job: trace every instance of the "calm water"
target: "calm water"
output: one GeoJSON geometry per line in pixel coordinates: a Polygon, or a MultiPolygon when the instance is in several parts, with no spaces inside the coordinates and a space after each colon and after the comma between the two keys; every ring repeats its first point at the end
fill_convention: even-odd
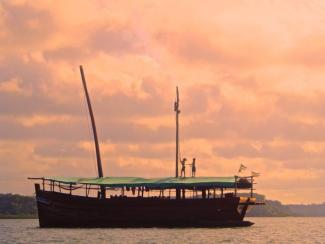
{"type": "Polygon", "coordinates": [[[288,218],[247,218],[255,223],[255,226],[245,228],[201,229],[158,229],[154,228],[150,229],[39,229],[37,220],[0,220],[0,243],[325,243],[325,218],[297,218],[292,217],[288,218]]]}

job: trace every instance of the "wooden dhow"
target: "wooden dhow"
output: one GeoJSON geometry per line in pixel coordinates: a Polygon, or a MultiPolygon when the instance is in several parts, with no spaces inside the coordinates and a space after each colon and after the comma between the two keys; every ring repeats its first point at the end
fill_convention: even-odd
{"type": "Polygon", "coordinates": [[[251,226],[252,222],[244,220],[245,214],[252,205],[260,205],[253,196],[254,176],[242,177],[238,176],[226,177],[179,177],[178,173],[179,157],[179,96],[177,87],[174,107],[176,114],[176,160],[175,177],[161,178],[117,177],[104,177],[100,154],[100,150],[93,111],[82,66],[80,66],[81,76],[91,121],[96,152],[98,174],[97,178],[63,177],[32,177],[28,179],[36,180],[35,187],[39,223],[40,227],[61,227],[65,228],[90,227],[110,227],[114,228],[127,227],[212,227],[251,226]],[[247,197],[239,196],[238,191],[248,191],[247,197]]]}

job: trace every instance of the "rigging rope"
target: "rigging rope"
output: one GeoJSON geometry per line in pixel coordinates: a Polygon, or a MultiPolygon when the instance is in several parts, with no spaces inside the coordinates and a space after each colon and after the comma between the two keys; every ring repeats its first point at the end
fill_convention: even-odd
{"type": "MultiPolygon", "coordinates": [[[[90,142],[94,140],[93,137],[92,132],[90,127],[91,125],[89,117],[88,109],[87,104],[85,99],[81,99],[83,100],[84,108],[80,110],[82,110],[82,112],[87,119],[88,137],[90,142]]],[[[91,151],[90,156],[91,154],[91,159],[93,167],[94,175],[97,175],[97,163],[95,159],[96,155],[95,151],[93,147],[91,147],[91,151]]],[[[76,70],[77,69],[73,68],[73,72],[76,74],[77,74],[76,70]]],[[[84,95],[83,96],[84,98],[84,95]]]]}

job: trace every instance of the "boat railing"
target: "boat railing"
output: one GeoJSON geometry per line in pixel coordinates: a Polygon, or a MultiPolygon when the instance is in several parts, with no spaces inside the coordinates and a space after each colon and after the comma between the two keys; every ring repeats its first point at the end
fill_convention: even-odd
{"type": "Polygon", "coordinates": [[[99,197],[98,193],[103,188],[111,194],[106,194],[111,198],[123,196],[130,197],[151,197],[166,198],[173,199],[178,188],[182,193],[182,199],[187,198],[199,199],[200,198],[216,198],[239,197],[238,192],[242,190],[250,190],[249,196],[253,198],[254,185],[256,184],[253,176],[235,176],[235,183],[233,188],[211,187],[190,187],[168,188],[155,188],[142,186],[132,187],[112,187],[93,184],[79,184],[66,182],[62,182],[51,179],[30,177],[31,180],[41,180],[41,189],[44,191],[48,191],[78,195],[82,195],[88,197],[99,197]]]}
{"type": "Polygon", "coordinates": [[[237,193],[239,189],[243,188],[247,189],[248,187],[250,191],[250,196],[253,197],[254,191],[255,190],[254,185],[257,183],[254,180],[255,176],[239,176],[235,175],[235,194],[237,197],[237,193]]]}

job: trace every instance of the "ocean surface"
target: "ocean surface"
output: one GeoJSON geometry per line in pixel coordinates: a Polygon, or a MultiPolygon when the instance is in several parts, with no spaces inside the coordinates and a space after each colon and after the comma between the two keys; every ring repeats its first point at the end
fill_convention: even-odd
{"type": "Polygon", "coordinates": [[[309,218],[285,217],[281,218],[246,218],[256,224],[250,227],[230,228],[211,228],[205,229],[199,228],[177,229],[162,229],[158,228],[140,229],[39,229],[37,220],[10,220],[0,219],[0,243],[100,243],[246,243],[325,243],[325,218],[309,218]]]}

